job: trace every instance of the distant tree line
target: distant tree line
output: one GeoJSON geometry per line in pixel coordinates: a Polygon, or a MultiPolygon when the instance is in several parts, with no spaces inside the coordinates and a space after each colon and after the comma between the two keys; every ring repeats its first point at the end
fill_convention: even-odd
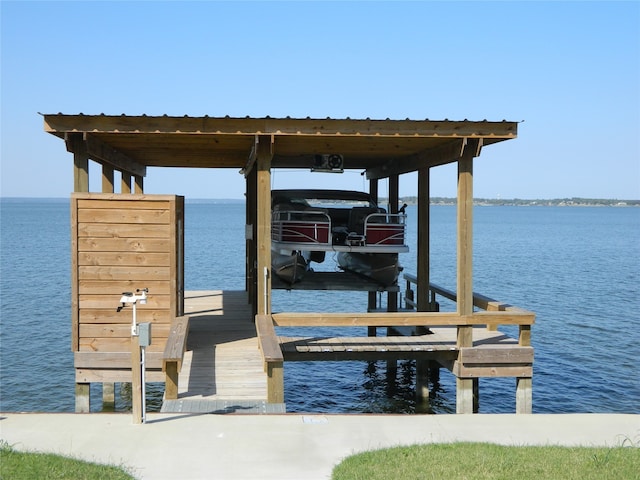
{"type": "MultiPolygon", "coordinates": [[[[474,198],[474,205],[483,206],[590,206],[623,207],[625,206],[636,207],[640,206],[640,200],[599,199],[589,198],[571,197],[573,198],[545,199],[496,199],[474,198]]],[[[457,201],[456,197],[431,197],[430,200],[431,205],[456,205],[457,201]]],[[[416,196],[402,197],[400,201],[410,205],[416,205],[418,200],[416,196]]],[[[381,199],[381,203],[385,203],[386,199],[381,199]]]]}

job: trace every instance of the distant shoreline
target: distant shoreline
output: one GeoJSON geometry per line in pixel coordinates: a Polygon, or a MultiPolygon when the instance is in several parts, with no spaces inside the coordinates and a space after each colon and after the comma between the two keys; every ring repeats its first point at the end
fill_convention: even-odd
{"type": "MultiPolygon", "coordinates": [[[[541,207],[548,206],[571,207],[640,207],[640,200],[599,199],[575,198],[553,199],[537,199],[533,200],[517,199],[494,199],[474,198],[474,206],[514,206],[541,207]]],[[[457,203],[455,198],[432,197],[430,200],[431,205],[454,205],[457,203]]],[[[407,197],[407,200],[403,199],[407,204],[411,204],[408,200],[416,199],[413,197],[407,197]]]]}
{"type": "MultiPolygon", "coordinates": [[[[574,197],[573,198],[551,199],[498,199],[474,198],[474,206],[510,206],[533,207],[547,207],[551,206],[560,207],[640,207],[640,200],[600,199],[594,199],[574,197]]],[[[69,201],[69,197],[0,197],[0,201],[15,202],[54,201],[69,201]]],[[[245,203],[245,199],[205,198],[192,198],[186,197],[186,203],[201,203],[234,204],[245,203]]],[[[452,197],[430,197],[430,204],[434,206],[454,206],[457,202],[456,198],[452,197]]],[[[401,198],[399,202],[411,205],[417,205],[417,196],[406,196],[401,198]]],[[[387,202],[387,198],[380,198],[380,204],[387,202]]]]}

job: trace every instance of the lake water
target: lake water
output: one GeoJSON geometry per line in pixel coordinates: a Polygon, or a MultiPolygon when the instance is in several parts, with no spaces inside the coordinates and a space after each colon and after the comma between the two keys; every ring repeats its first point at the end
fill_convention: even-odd
{"type": "MultiPolygon", "coordinates": [[[[597,412],[640,413],[640,208],[500,207],[475,207],[474,212],[474,291],[535,312],[537,316],[531,337],[535,353],[533,389],[533,412],[541,413],[597,412]]],[[[70,339],[70,237],[69,201],[61,199],[1,199],[0,290],[0,411],[70,412],[74,410],[74,373],[70,339]]],[[[285,400],[289,412],[357,413],[422,411],[413,398],[414,371],[411,362],[400,362],[395,377],[387,377],[386,362],[286,363],[285,368],[285,400]]],[[[186,201],[185,277],[187,290],[213,289],[244,290],[244,204],[232,201],[186,201]]],[[[431,281],[455,290],[455,207],[433,206],[431,228],[431,281]]],[[[367,298],[365,293],[275,291],[274,311],[321,311],[330,305],[333,311],[365,311],[367,298]]],[[[507,413],[515,411],[514,379],[484,379],[480,381],[480,413],[507,413]]],[[[443,369],[432,408],[435,413],[455,412],[455,378],[443,369]]],[[[415,245],[415,207],[407,208],[409,245],[415,245]]],[[[407,273],[416,273],[415,249],[400,257],[407,273]]],[[[158,409],[162,386],[149,386],[149,409],[158,409]]],[[[126,409],[129,401],[124,390],[117,400],[117,409],[126,409]]],[[[100,408],[100,388],[92,388],[93,408],[100,408]]],[[[333,268],[329,258],[324,268],[333,268]]],[[[453,308],[443,301],[442,309],[453,308]]]]}

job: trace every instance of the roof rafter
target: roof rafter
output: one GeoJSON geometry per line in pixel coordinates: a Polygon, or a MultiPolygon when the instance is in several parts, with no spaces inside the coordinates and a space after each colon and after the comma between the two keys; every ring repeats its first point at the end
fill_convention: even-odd
{"type": "Polygon", "coordinates": [[[146,167],[139,163],[129,157],[93,135],[85,132],[81,134],[65,134],[65,139],[68,151],[73,152],[78,148],[78,142],[82,142],[84,150],[90,158],[100,163],[106,163],[112,166],[119,171],[128,173],[135,176],[146,177],[146,167]]]}

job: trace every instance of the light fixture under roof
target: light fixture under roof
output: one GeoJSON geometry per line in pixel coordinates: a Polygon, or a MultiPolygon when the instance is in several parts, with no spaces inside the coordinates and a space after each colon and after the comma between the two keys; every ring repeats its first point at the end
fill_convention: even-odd
{"type": "Polygon", "coordinates": [[[342,155],[338,154],[323,154],[321,155],[315,155],[314,160],[314,164],[311,169],[312,172],[343,173],[344,169],[343,167],[344,163],[344,159],[342,155]]]}

